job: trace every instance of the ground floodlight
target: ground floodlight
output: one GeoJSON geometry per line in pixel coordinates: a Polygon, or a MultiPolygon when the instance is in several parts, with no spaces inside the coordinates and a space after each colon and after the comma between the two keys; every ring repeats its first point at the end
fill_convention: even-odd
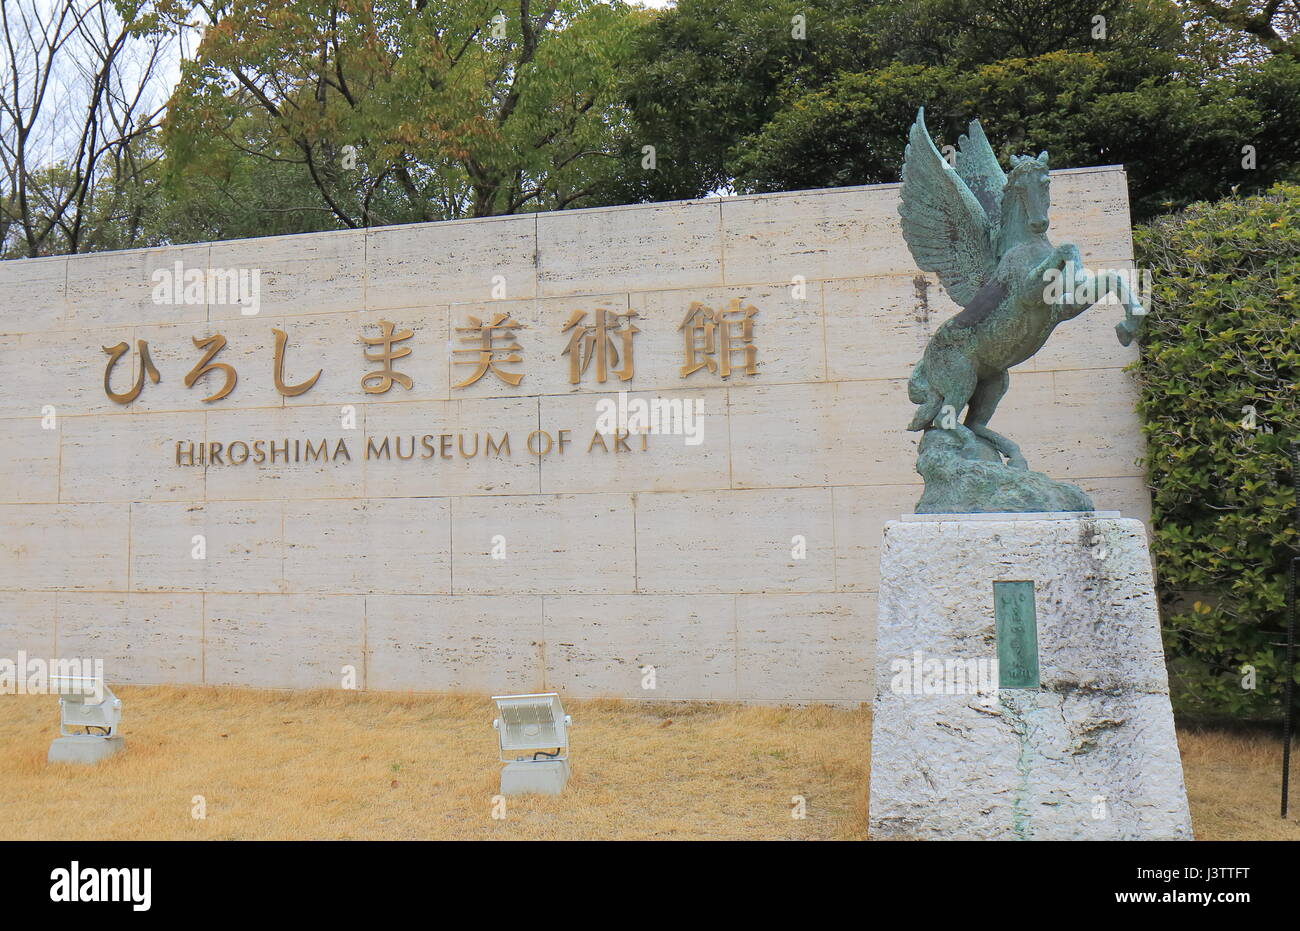
{"type": "Polygon", "coordinates": [[[499,739],[499,758],[505,763],[501,777],[501,795],[515,795],[527,793],[560,794],[569,778],[568,751],[568,729],[572,722],[570,716],[565,713],[557,692],[507,696],[492,696],[498,707],[499,716],[492,722],[499,739]]]}
{"type": "Polygon", "coordinates": [[[571,723],[571,717],[565,714],[557,692],[508,696],[494,696],[500,715],[493,723],[499,734],[500,757],[502,761],[538,760],[539,756],[549,759],[567,759],[567,728],[571,723]]]}
{"type": "Polygon", "coordinates": [[[92,763],[124,749],[124,739],[117,733],[121,718],[122,703],[99,677],[53,675],[50,679],[51,693],[59,695],[60,713],[60,736],[52,742],[47,759],[51,762],[92,763]],[[72,728],[81,728],[80,733],[72,728]]]}

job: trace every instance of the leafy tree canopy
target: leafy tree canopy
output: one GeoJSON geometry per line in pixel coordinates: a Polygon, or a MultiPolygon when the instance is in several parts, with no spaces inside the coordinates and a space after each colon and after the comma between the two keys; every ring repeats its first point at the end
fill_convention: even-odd
{"type": "Polygon", "coordinates": [[[732,150],[730,163],[742,191],[765,191],[895,181],[898,176],[901,144],[919,101],[927,102],[927,122],[942,142],[953,143],[976,114],[1005,161],[1013,153],[1049,151],[1054,168],[1123,163],[1128,169],[1133,213],[1139,220],[1197,200],[1222,196],[1232,189],[1259,190],[1281,178],[1294,177],[1300,162],[1300,126],[1291,115],[1300,109],[1300,62],[1281,58],[1256,66],[1241,66],[1210,82],[1165,78],[1169,62],[1167,54],[1135,51],[1123,55],[1056,52],[1029,59],[1012,59],[973,69],[897,64],[867,73],[844,73],[824,89],[799,94],[778,115],[732,150]]]}
{"type": "Polygon", "coordinates": [[[642,14],[619,3],[571,0],[541,3],[525,0],[506,10],[483,0],[437,3],[413,0],[236,0],[210,5],[200,1],[173,11],[178,19],[206,16],[208,23],[196,59],[186,62],[164,129],[168,183],[177,203],[196,200],[205,226],[216,225],[224,210],[233,208],[235,222],[220,232],[247,236],[242,227],[286,209],[295,215],[275,222],[299,228],[371,225],[585,206],[618,165],[609,141],[625,118],[614,75],[642,14]],[[258,184],[269,187],[273,196],[258,196],[258,184]]]}
{"type": "Polygon", "coordinates": [[[730,187],[746,192],[897,181],[905,132],[919,105],[926,105],[933,128],[954,138],[976,116],[1005,152],[1049,148],[1056,168],[1123,162],[1130,168],[1138,217],[1227,193],[1235,185],[1257,190],[1292,174],[1300,157],[1290,113],[1300,109],[1300,82],[1292,58],[1273,58],[1253,39],[1195,10],[1164,0],[875,0],[871,2],[767,0],[683,0],[644,27],[635,46],[639,63],[624,81],[638,136],[658,146],[660,171],[628,188],[629,199],[689,198],[730,187]],[[1244,165],[1244,145],[1254,145],[1254,168],[1244,165]],[[804,38],[792,34],[792,22],[803,15],[804,38]]]}

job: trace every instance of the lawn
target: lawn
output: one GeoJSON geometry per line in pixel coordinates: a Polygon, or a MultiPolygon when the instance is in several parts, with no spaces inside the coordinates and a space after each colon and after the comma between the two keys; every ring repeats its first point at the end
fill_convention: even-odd
{"type": "MultiPolygon", "coordinates": [[[[493,818],[498,776],[493,704],[483,696],[188,688],[122,687],[127,752],[93,767],[47,766],[44,755],[57,731],[56,699],[46,696],[4,696],[0,721],[0,839],[487,839],[855,839],[866,835],[870,716],[868,709],[749,706],[719,703],[657,703],[598,700],[565,703],[576,722],[572,735],[573,777],[564,796],[511,798],[501,818],[493,818]],[[795,795],[803,798],[806,818],[792,818],[795,795]]],[[[1187,730],[1179,735],[1197,838],[1204,839],[1300,839],[1300,821],[1277,819],[1280,741],[1263,737],[1187,730]]]]}

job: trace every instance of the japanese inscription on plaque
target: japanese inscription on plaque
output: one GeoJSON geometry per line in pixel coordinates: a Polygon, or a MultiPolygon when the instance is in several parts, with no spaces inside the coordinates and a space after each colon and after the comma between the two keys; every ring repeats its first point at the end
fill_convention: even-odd
{"type": "Polygon", "coordinates": [[[1033,581],[994,581],[993,586],[1000,688],[1036,688],[1040,687],[1034,585],[1033,581]]]}

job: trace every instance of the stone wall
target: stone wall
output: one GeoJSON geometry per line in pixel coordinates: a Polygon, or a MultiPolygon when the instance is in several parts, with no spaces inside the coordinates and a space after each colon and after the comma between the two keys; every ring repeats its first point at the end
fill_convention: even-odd
{"type": "MultiPolygon", "coordinates": [[[[110,683],[202,683],[281,687],[338,687],[349,665],[364,689],[506,692],[557,689],[566,695],[849,702],[870,699],[880,529],[920,497],[905,380],[933,329],[956,309],[934,280],[918,276],[898,229],[896,185],[609,208],[0,263],[0,655],[104,657],[110,683]],[[589,448],[598,401],[623,387],[638,397],[703,399],[703,443],[656,435],[623,451],[589,448]],[[757,374],[680,373],[685,343],[678,328],[693,301],[721,308],[734,298],[753,306],[757,374]],[[636,311],[634,379],[570,384],[563,328],[574,310],[636,311]],[[468,319],[505,312],[517,320],[523,381],[515,388],[490,373],[466,388],[451,358],[468,319]],[[226,303],[156,304],[154,271],[183,267],[262,270],[258,315],[226,303]],[[347,440],[348,461],[177,465],[176,444],[293,439],[347,440]],[[381,319],[413,332],[410,355],[393,364],[413,385],[367,395],[361,335],[376,336],[381,319]],[[106,346],[130,344],[112,376],[113,391],[126,391],[137,374],[143,339],[162,378],[124,406],[105,395],[106,346]],[[224,381],[217,373],[183,384],[204,353],[192,342],[220,332],[229,343],[213,361],[233,364],[239,381],[226,399],[203,403],[224,381]],[[442,434],[511,434],[511,454],[443,457],[442,434]],[[430,459],[365,458],[366,438],[434,436],[430,459]],[[287,333],[283,381],[293,386],[322,371],[311,390],[286,398],[273,385],[274,329],[287,333]],[[532,456],[523,441],[570,431],[567,448],[532,456]],[[643,666],[655,666],[655,690],[643,689],[643,666]]],[[[1102,306],[1061,327],[1042,352],[1019,370],[992,426],[1020,442],[1032,467],[1086,488],[1100,507],[1148,518],[1130,360],[1111,332],[1120,308],[1102,306]]],[[[1078,243],[1089,265],[1131,264],[1125,173],[1110,168],[1053,172],[1053,239],[1078,243]]]]}

